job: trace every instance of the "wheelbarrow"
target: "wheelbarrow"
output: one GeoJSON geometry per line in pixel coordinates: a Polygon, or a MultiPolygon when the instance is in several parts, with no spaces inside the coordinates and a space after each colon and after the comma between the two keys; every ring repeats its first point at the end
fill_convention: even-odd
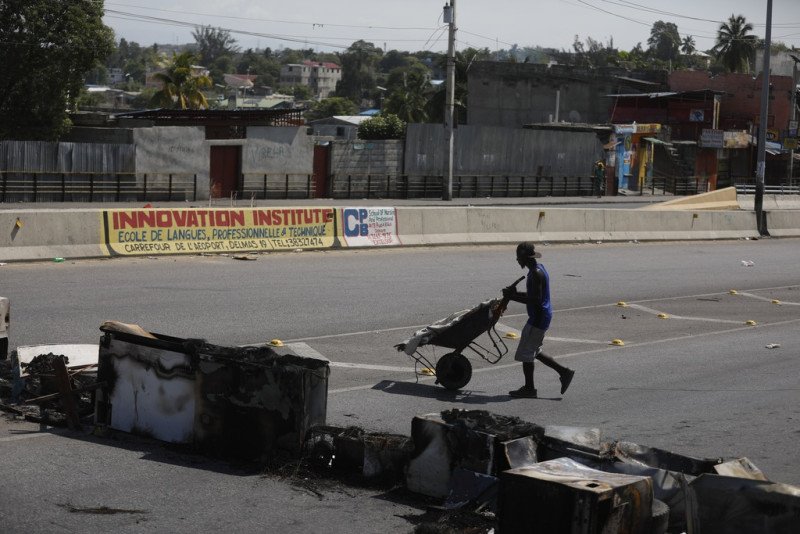
{"type": "MultiPolygon", "coordinates": [[[[398,351],[402,351],[416,361],[415,371],[418,376],[430,374],[430,370],[434,370],[436,382],[449,390],[460,390],[472,379],[472,364],[464,353],[474,354],[491,364],[497,364],[509,350],[495,328],[499,319],[506,310],[509,300],[505,298],[484,301],[472,308],[457,312],[415,332],[408,340],[395,346],[398,351]],[[434,350],[424,350],[432,345],[453,350],[436,359],[434,350]],[[488,334],[492,347],[485,347],[474,341],[484,333],[488,334]],[[417,366],[423,366],[421,371],[417,366]]],[[[526,277],[522,276],[508,287],[514,287],[526,277]]]]}

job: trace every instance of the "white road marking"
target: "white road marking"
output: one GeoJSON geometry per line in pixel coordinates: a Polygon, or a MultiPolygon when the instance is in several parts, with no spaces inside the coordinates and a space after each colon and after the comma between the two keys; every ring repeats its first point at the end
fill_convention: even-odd
{"type": "Polygon", "coordinates": [[[629,304],[628,307],[642,311],[656,316],[662,314],[666,315],[670,319],[695,321],[710,322],[725,324],[743,324],[744,321],[727,320],[721,319],[697,317],[683,316],[675,315],[660,311],[637,304],[629,304]]]}
{"type": "MultiPolygon", "coordinates": [[[[738,292],[738,295],[743,296],[750,298],[764,301],[772,303],[774,299],[752,294],[745,292],[738,292]]],[[[800,306],[800,303],[795,302],[779,301],[779,305],[800,306]]]]}
{"type": "Polygon", "coordinates": [[[404,367],[366,364],[343,362],[334,362],[304,342],[291,342],[284,345],[300,356],[328,361],[330,367],[359,369],[395,372],[415,372],[415,367],[404,367]]]}

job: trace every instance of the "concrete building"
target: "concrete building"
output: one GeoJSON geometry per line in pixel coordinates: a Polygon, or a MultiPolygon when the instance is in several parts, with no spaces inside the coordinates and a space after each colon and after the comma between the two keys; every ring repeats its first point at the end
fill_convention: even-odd
{"type": "Polygon", "coordinates": [[[332,96],[336,89],[336,86],[342,75],[342,70],[340,66],[334,63],[306,61],[300,64],[287,64],[282,66],[280,74],[280,86],[287,87],[298,85],[305,86],[310,88],[315,98],[320,99],[332,96]]]}
{"type": "Polygon", "coordinates": [[[666,78],[662,72],[639,73],[635,75],[623,69],[589,69],[566,66],[517,63],[475,62],[469,70],[467,124],[474,125],[519,128],[526,124],[559,122],[603,124],[609,121],[613,101],[606,95],[658,91],[666,88],[666,78]]]}

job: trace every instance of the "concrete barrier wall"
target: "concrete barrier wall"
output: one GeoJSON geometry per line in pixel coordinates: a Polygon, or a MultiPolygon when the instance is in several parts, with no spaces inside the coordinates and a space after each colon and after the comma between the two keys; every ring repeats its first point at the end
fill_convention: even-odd
{"type": "Polygon", "coordinates": [[[52,259],[58,257],[70,258],[97,257],[106,255],[105,248],[102,244],[102,234],[100,210],[92,209],[60,210],[31,210],[0,210],[0,261],[31,260],[52,259]]]}
{"type": "Polygon", "coordinates": [[[778,210],[767,212],[767,229],[770,235],[776,237],[800,237],[800,210],[778,210]]]}
{"type": "MultiPolygon", "coordinates": [[[[744,211],[661,211],[554,208],[502,207],[397,207],[396,212],[396,226],[400,241],[404,246],[510,243],[526,240],[554,242],[694,240],[758,237],[754,212],[744,211]]],[[[108,256],[108,248],[103,244],[102,209],[77,209],[73,210],[0,210],[0,261],[51,259],[55,257],[74,258],[108,256]]],[[[768,212],[768,228],[773,236],[800,236],[800,211],[785,210],[768,212]]],[[[336,233],[342,237],[341,225],[336,233]]]]}
{"type": "Polygon", "coordinates": [[[422,207],[418,208],[397,208],[399,234],[403,245],[419,245],[514,242],[524,240],[559,242],[650,240],[720,239],[731,238],[758,237],[754,216],[752,212],[733,211],[695,212],[659,212],[634,210],[578,209],[556,208],[492,208],[472,207],[443,209],[422,207]]]}

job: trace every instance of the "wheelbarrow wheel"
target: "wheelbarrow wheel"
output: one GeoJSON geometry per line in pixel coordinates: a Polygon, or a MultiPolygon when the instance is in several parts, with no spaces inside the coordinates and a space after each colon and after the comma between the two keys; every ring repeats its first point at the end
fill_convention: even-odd
{"type": "Polygon", "coordinates": [[[470,381],[472,373],[472,366],[468,359],[461,353],[454,352],[445,355],[440,358],[436,365],[436,372],[437,382],[449,390],[457,390],[462,388],[470,381]]]}

